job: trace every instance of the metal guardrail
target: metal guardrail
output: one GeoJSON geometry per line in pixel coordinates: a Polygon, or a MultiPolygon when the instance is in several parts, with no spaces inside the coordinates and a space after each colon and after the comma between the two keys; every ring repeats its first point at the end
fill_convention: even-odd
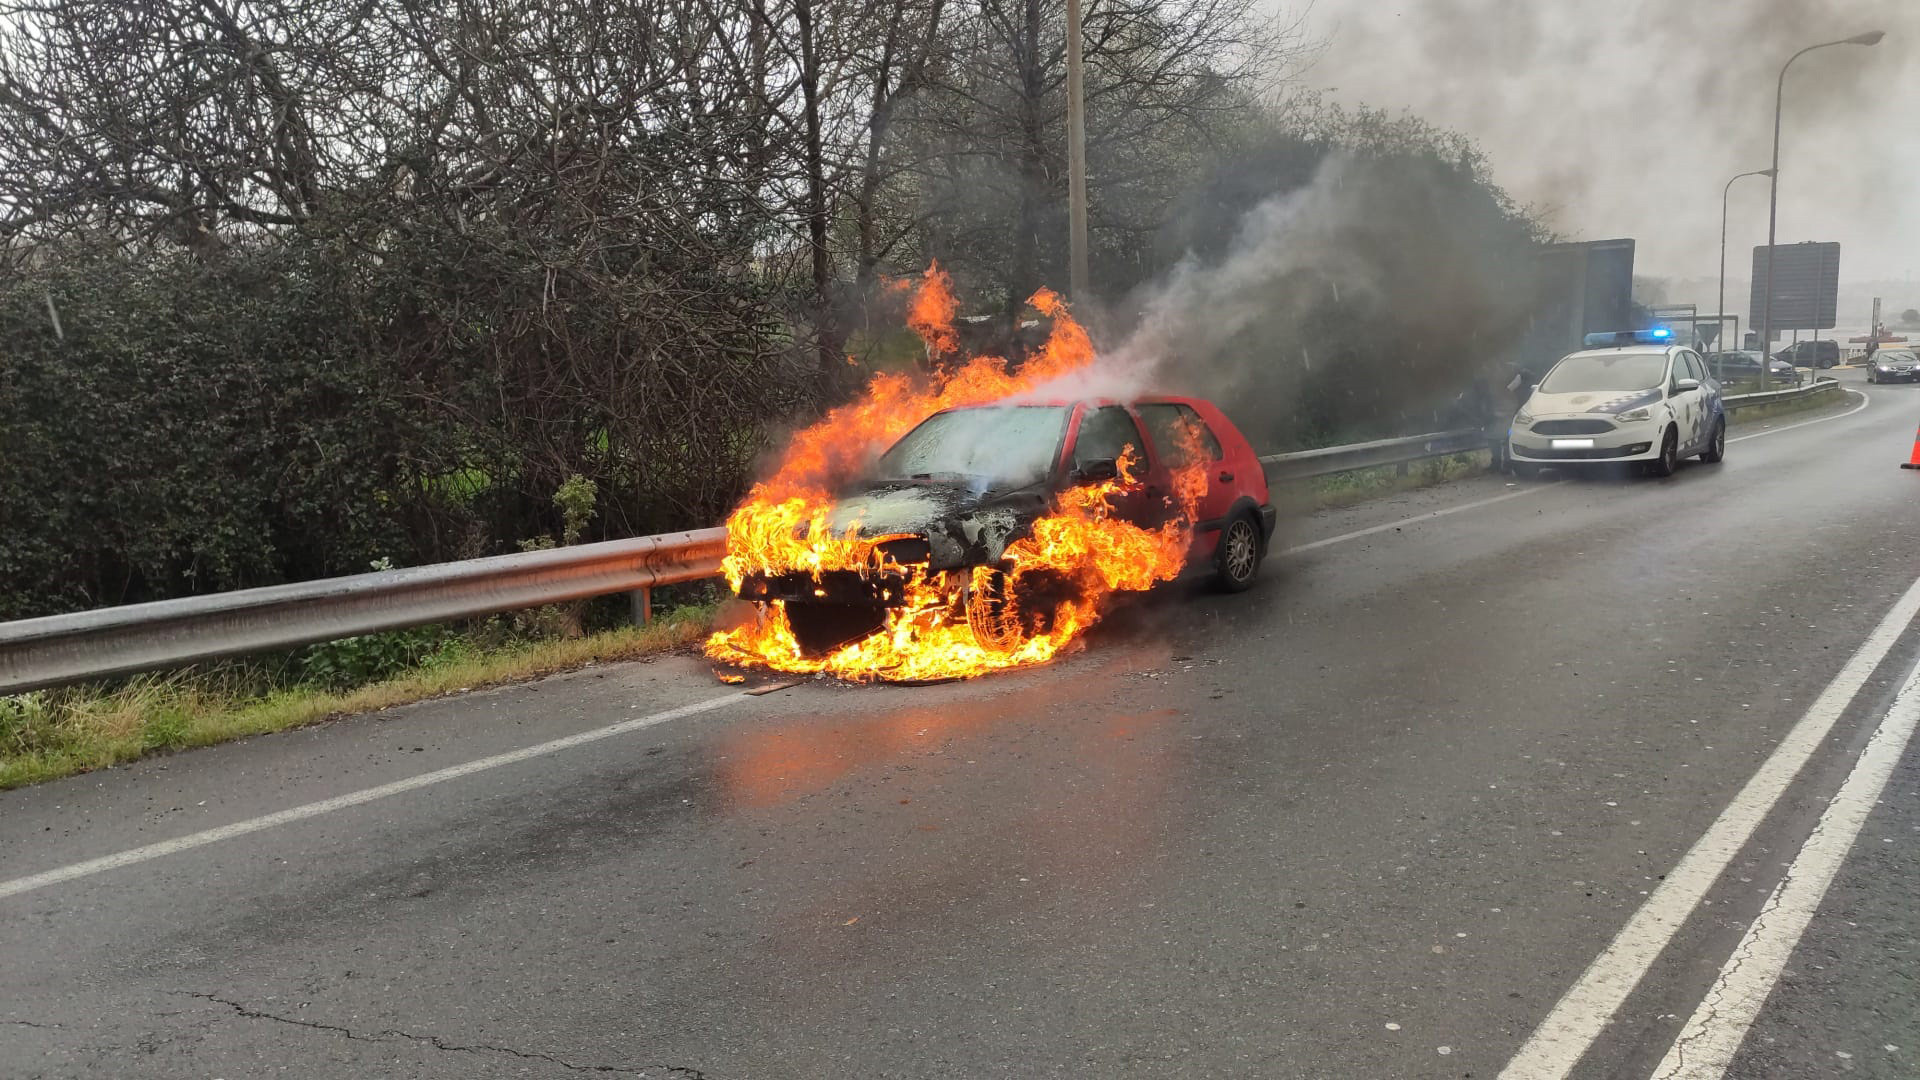
{"type": "Polygon", "coordinates": [[[521,553],[0,623],[0,695],[80,681],[507,611],[718,576],[725,546],[725,529],[716,528],[521,553]]]}
{"type": "Polygon", "coordinates": [[[1831,378],[1820,378],[1807,385],[1775,391],[1759,392],[1728,396],[1723,399],[1725,407],[1730,413],[1744,408],[1768,404],[1800,397],[1807,397],[1841,388],[1841,383],[1831,378]]]}
{"type": "MultiPolygon", "coordinates": [[[[501,556],[0,623],[0,695],[396,629],[623,592],[635,593],[637,615],[645,612],[650,587],[719,576],[726,530],[714,528],[501,556]]],[[[1270,481],[1300,480],[1364,468],[1395,465],[1486,448],[1482,429],[1466,429],[1264,456],[1260,459],[1270,481]]],[[[1838,389],[1838,382],[1824,378],[1808,387],[1727,397],[1729,411],[1838,389]]]]}
{"type": "Polygon", "coordinates": [[[1270,481],[1298,480],[1372,467],[1403,464],[1414,461],[1487,448],[1487,435],[1482,429],[1463,429],[1259,457],[1270,481]]]}

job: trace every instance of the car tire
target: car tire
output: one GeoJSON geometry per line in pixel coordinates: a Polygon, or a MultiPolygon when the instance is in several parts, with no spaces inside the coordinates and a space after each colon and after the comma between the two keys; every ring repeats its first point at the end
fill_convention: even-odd
{"type": "Polygon", "coordinates": [[[1699,455],[1701,462],[1708,464],[1719,464],[1724,460],[1725,450],[1725,434],[1726,426],[1724,418],[1716,421],[1716,425],[1707,447],[1699,455]]]}
{"type": "Polygon", "coordinates": [[[1678,446],[1677,429],[1669,427],[1664,434],[1661,446],[1660,456],[1653,460],[1645,463],[1644,468],[1645,475],[1658,478],[1671,477],[1678,468],[1678,446]]]}
{"type": "Polygon", "coordinates": [[[1224,591],[1237,592],[1250,588],[1254,582],[1262,556],[1262,541],[1259,528],[1251,516],[1243,514],[1231,518],[1222,529],[1216,554],[1215,581],[1224,591]]]}
{"type": "Polygon", "coordinates": [[[1028,641],[1031,634],[1014,595],[1013,577],[998,569],[975,575],[964,590],[964,605],[969,627],[980,646],[991,651],[1012,652],[1028,641]]]}
{"type": "Polygon", "coordinates": [[[1540,467],[1532,463],[1520,463],[1516,462],[1512,466],[1513,475],[1519,480],[1530,481],[1538,479],[1540,475],[1540,467]]]}

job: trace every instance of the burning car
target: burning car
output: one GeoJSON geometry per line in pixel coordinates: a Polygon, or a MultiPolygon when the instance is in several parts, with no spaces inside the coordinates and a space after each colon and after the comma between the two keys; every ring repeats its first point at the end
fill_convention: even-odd
{"type": "Polygon", "coordinates": [[[738,574],[737,595],[780,613],[801,658],[819,658],[910,623],[965,629],[977,650],[1012,657],[1034,642],[1063,641],[1088,615],[1089,594],[1150,585],[1188,571],[1208,571],[1225,589],[1242,590],[1253,582],[1277,521],[1261,466],[1247,441],[1215,405],[1203,399],[1155,396],[1124,402],[1107,400],[980,404],[937,411],[899,438],[861,479],[793,529],[787,557],[764,559],[738,574]]]}

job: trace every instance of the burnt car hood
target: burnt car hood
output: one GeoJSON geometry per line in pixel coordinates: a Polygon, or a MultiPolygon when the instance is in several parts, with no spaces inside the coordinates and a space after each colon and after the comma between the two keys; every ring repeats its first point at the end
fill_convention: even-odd
{"type": "Polygon", "coordinates": [[[947,569],[998,562],[1008,544],[1021,536],[1050,506],[1046,491],[1041,484],[1010,490],[982,490],[965,483],[933,482],[876,482],[842,494],[828,515],[828,526],[839,534],[857,528],[859,535],[871,537],[910,535],[924,538],[928,544],[930,569],[947,569]]]}

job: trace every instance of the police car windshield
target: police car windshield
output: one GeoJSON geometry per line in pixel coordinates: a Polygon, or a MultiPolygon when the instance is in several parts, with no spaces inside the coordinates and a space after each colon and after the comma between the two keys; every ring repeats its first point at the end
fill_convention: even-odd
{"type": "Polygon", "coordinates": [[[1614,353],[1593,355],[1578,355],[1565,358],[1553,368],[1539,388],[1545,394],[1644,390],[1660,386],[1665,378],[1667,359],[1665,353],[1614,353]]]}

